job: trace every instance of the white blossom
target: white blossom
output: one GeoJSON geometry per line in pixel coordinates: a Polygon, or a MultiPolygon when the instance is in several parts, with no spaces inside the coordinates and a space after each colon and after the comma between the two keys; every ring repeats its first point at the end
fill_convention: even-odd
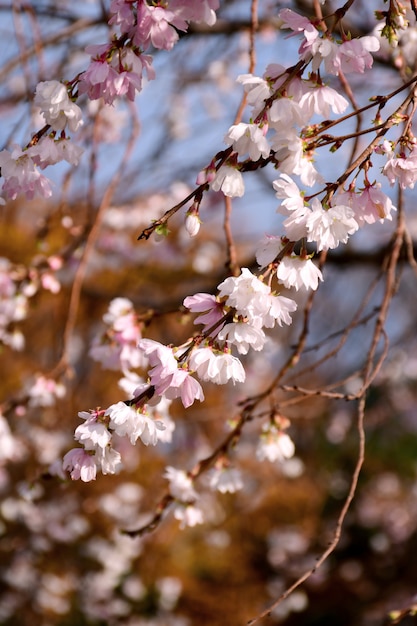
{"type": "Polygon", "coordinates": [[[145,445],[156,445],[159,439],[159,432],[165,429],[163,423],[158,420],[154,420],[143,412],[121,401],[112,405],[106,409],[105,414],[110,417],[109,428],[113,430],[117,435],[129,437],[131,443],[134,445],[139,437],[145,445]]]}
{"type": "Polygon", "coordinates": [[[244,193],[244,184],[241,172],[236,168],[226,165],[222,165],[217,172],[215,177],[211,185],[211,189],[214,191],[222,191],[225,196],[232,197],[241,197],[244,193]]]}
{"type": "Polygon", "coordinates": [[[192,502],[198,498],[198,496],[194,488],[192,479],[185,471],[177,469],[169,465],[164,472],[164,476],[169,482],[169,487],[171,495],[176,499],[182,502],[192,502]]]}
{"type": "Polygon", "coordinates": [[[76,132],[83,123],[81,109],[74,103],[70,100],[67,89],[63,84],[56,80],[52,80],[38,83],[36,90],[34,101],[35,105],[40,108],[47,124],[51,126],[53,130],[59,131],[64,130],[67,124],[71,132],[76,132]]]}
{"type": "Polygon", "coordinates": [[[191,354],[189,361],[190,368],[195,371],[201,380],[211,382],[215,384],[226,384],[230,379],[233,383],[245,381],[245,371],[242,364],[239,359],[233,356],[228,352],[215,352],[209,347],[194,349],[191,354]]]}
{"type": "Polygon", "coordinates": [[[354,213],[351,207],[340,205],[335,206],[324,209],[318,199],[314,198],[311,206],[312,210],[307,219],[308,241],[317,243],[317,250],[324,250],[336,248],[340,242],[346,243],[350,234],[353,234],[360,227],[354,217],[354,213]]]}
{"type": "Polygon", "coordinates": [[[239,353],[244,354],[248,353],[249,348],[259,351],[263,349],[266,339],[265,333],[261,329],[247,323],[239,322],[234,322],[225,325],[218,334],[217,338],[222,341],[226,341],[236,346],[239,353]]]}
{"type": "Polygon", "coordinates": [[[211,489],[216,490],[223,494],[228,493],[234,493],[243,488],[243,483],[240,471],[235,468],[225,466],[225,467],[214,467],[209,477],[209,484],[211,489]]]}
{"type": "Polygon", "coordinates": [[[233,146],[233,150],[237,152],[241,156],[248,154],[250,159],[253,161],[257,161],[261,156],[265,158],[269,156],[270,150],[269,144],[262,129],[256,124],[241,123],[231,126],[225,137],[225,144],[233,146]]]}
{"type": "Polygon", "coordinates": [[[183,529],[186,527],[193,527],[204,522],[204,518],[202,510],[194,504],[184,504],[177,502],[173,506],[174,516],[180,523],[180,528],[183,529]]]}
{"type": "Polygon", "coordinates": [[[257,458],[261,461],[266,460],[273,462],[277,461],[281,462],[292,457],[295,451],[295,446],[288,434],[287,434],[273,425],[268,425],[261,434],[261,437],[257,447],[256,454],[257,458]]]}
{"type": "Polygon", "coordinates": [[[298,291],[301,287],[316,290],[318,286],[319,280],[323,280],[322,274],[319,268],[313,263],[311,259],[303,259],[296,255],[291,256],[285,256],[280,262],[277,268],[277,276],[280,281],[285,287],[290,288],[294,287],[298,291]]]}

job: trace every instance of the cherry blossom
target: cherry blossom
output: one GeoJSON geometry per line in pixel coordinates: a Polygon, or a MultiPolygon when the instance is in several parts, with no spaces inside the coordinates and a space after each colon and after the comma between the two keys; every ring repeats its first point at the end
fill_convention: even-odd
{"type": "Polygon", "coordinates": [[[22,151],[20,147],[16,145],[10,153],[7,149],[0,151],[0,163],[1,173],[4,180],[2,190],[6,197],[13,200],[20,194],[25,194],[28,199],[32,199],[37,195],[48,199],[52,194],[52,190],[50,181],[40,173],[34,161],[31,157],[29,151],[22,151]]]}
{"type": "Polygon", "coordinates": [[[361,37],[361,38],[349,40],[344,42],[340,45],[338,57],[334,62],[335,73],[341,71],[345,73],[357,72],[362,73],[367,69],[371,68],[373,63],[373,58],[370,52],[378,52],[380,45],[378,39],[372,35],[361,37]]]}
{"type": "Polygon", "coordinates": [[[279,178],[273,181],[273,188],[275,189],[277,198],[282,199],[281,206],[285,208],[288,211],[303,209],[305,205],[303,196],[304,194],[300,191],[298,187],[291,177],[286,174],[281,174],[279,178]]]}
{"type": "Polygon", "coordinates": [[[195,237],[198,233],[200,229],[201,220],[197,212],[188,211],[185,222],[185,228],[190,237],[195,237]]]}
{"type": "Polygon", "coordinates": [[[180,397],[185,408],[191,406],[195,400],[204,401],[204,394],[200,384],[190,374],[185,368],[180,368],[179,363],[175,357],[172,349],[164,345],[149,339],[142,339],[138,344],[138,348],[144,352],[149,358],[149,362],[152,368],[148,373],[151,383],[155,388],[156,393],[169,399],[173,399],[180,397]]]}
{"type": "Polygon", "coordinates": [[[46,122],[54,130],[59,131],[64,130],[67,126],[71,132],[76,132],[83,125],[82,114],[80,107],[70,100],[67,89],[63,84],[55,80],[38,83],[35,94],[34,104],[40,108],[46,122]]]}
{"type": "Polygon", "coordinates": [[[240,354],[247,354],[250,348],[259,351],[263,349],[266,339],[265,333],[261,329],[247,323],[239,322],[234,322],[225,325],[220,331],[217,338],[222,341],[227,341],[227,343],[236,346],[237,350],[240,354]]]}
{"type": "Polygon", "coordinates": [[[258,77],[251,74],[242,74],[237,77],[237,82],[241,83],[247,95],[248,103],[253,107],[253,115],[256,117],[265,106],[265,100],[271,96],[273,92],[271,86],[265,78],[258,77]]]}
{"type": "Polygon", "coordinates": [[[297,291],[301,288],[316,290],[320,281],[324,280],[321,270],[315,265],[311,259],[307,258],[301,258],[296,255],[291,255],[283,258],[278,265],[277,270],[277,277],[282,284],[288,288],[294,287],[297,291]]]}
{"type": "Polygon", "coordinates": [[[308,122],[310,115],[310,111],[306,108],[302,109],[299,102],[296,102],[295,99],[282,97],[275,100],[274,101],[268,111],[268,118],[269,126],[278,132],[285,131],[292,125],[297,124],[302,126],[308,122]]]}
{"type": "Polygon", "coordinates": [[[350,235],[357,231],[359,226],[354,217],[354,212],[350,207],[343,205],[332,206],[327,209],[323,208],[318,199],[314,197],[311,207],[312,210],[307,219],[308,241],[315,242],[318,250],[324,250],[336,248],[340,242],[346,243],[350,235]]]}
{"type": "Polygon", "coordinates": [[[415,146],[408,156],[403,152],[398,155],[395,155],[389,141],[384,141],[383,147],[387,157],[387,161],[383,169],[383,173],[388,179],[391,186],[393,186],[397,181],[402,189],[409,188],[413,189],[417,179],[417,149],[415,146]]]}
{"type": "Polygon", "coordinates": [[[236,468],[225,466],[221,464],[219,466],[215,465],[209,477],[209,485],[212,490],[216,490],[223,494],[228,493],[234,493],[243,488],[243,482],[240,471],[236,468]]]}
{"type": "Polygon", "coordinates": [[[216,23],[216,15],[215,11],[219,8],[220,4],[219,0],[170,0],[169,5],[170,9],[183,18],[184,20],[196,22],[203,22],[211,26],[216,23]]]}
{"type": "Polygon", "coordinates": [[[164,472],[164,476],[169,482],[169,487],[171,495],[176,499],[183,502],[192,502],[196,500],[198,496],[194,488],[192,479],[185,471],[177,469],[169,465],[164,472]]]}
{"type": "Polygon", "coordinates": [[[43,406],[41,407],[53,406],[56,402],[56,400],[64,397],[66,393],[66,387],[61,383],[57,383],[54,379],[49,379],[44,376],[40,375],[31,386],[28,391],[30,406],[43,406]]]}
{"type": "Polygon", "coordinates": [[[335,114],[340,114],[344,112],[348,106],[348,101],[334,89],[328,86],[320,84],[315,84],[308,80],[304,94],[300,97],[299,104],[300,108],[306,112],[307,118],[312,117],[314,113],[328,119],[330,113],[330,108],[335,114]]]}
{"type": "Polygon", "coordinates": [[[353,190],[342,192],[337,195],[337,202],[341,204],[345,204],[353,209],[355,219],[361,227],[364,223],[372,224],[378,221],[382,223],[385,219],[392,220],[391,212],[396,210],[391,200],[381,189],[381,183],[375,183],[372,185],[366,185],[364,189],[359,193],[353,190]]]}
{"type": "Polygon", "coordinates": [[[226,298],[225,303],[229,306],[234,307],[239,315],[246,316],[250,319],[263,314],[268,307],[266,298],[270,293],[270,287],[257,278],[248,268],[242,268],[240,276],[226,278],[223,282],[218,285],[219,295],[222,298],[226,298]]]}
{"type": "MultiPolygon", "coordinates": [[[[225,313],[222,304],[218,301],[214,295],[203,293],[198,293],[191,296],[187,296],[182,304],[192,312],[204,313],[204,315],[200,315],[195,318],[194,324],[203,324],[203,331],[206,332],[214,326],[224,317],[225,313]]],[[[217,334],[218,328],[213,330],[213,334],[217,334]]]]}
{"type": "Polygon", "coordinates": [[[85,423],[77,427],[75,431],[74,438],[83,446],[85,450],[96,450],[99,448],[103,449],[107,447],[111,440],[111,434],[104,423],[100,422],[97,418],[97,414],[95,413],[90,414],[85,412],[80,412],[79,416],[85,419],[85,423]]]}
{"type": "Polygon", "coordinates": [[[263,429],[259,443],[257,447],[256,454],[257,458],[261,461],[266,460],[273,462],[277,461],[281,462],[292,457],[295,451],[295,446],[289,435],[279,428],[272,424],[268,424],[263,429]]]}
{"type": "Polygon", "coordinates": [[[202,510],[194,504],[184,504],[179,502],[175,502],[173,506],[173,512],[174,516],[180,523],[180,528],[183,529],[186,527],[193,527],[199,524],[204,523],[204,518],[202,510]]]}
{"type": "Polygon", "coordinates": [[[80,479],[84,482],[88,482],[96,479],[97,466],[93,456],[91,455],[82,448],[74,448],[65,454],[62,465],[63,469],[69,471],[72,479],[76,480],[80,479]]]}
{"type": "Polygon", "coordinates": [[[114,449],[109,446],[105,448],[100,448],[96,451],[95,458],[97,466],[100,468],[103,475],[110,474],[115,474],[119,472],[122,467],[121,455],[118,451],[114,449]]]}
{"type": "Polygon", "coordinates": [[[284,244],[281,237],[272,235],[266,235],[262,241],[258,246],[256,250],[256,260],[258,264],[261,268],[267,267],[268,265],[276,260],[278,256],[284,248],[284,244]]]}
{"type": "Polygon", "coordinates": [[[108,325],[108,329],[102,334],[96,336],[93,340],[89,353],[93,359],[102,363],[103,367],[110,369],[120,369],[125,373],[131,368],[136,368],[146,365],[142,354],[137,348],[137,344],[141,337],[141,328],[136,315],[132,302],[125,298],[115,298],[110,302],[108,311],[103,315],[103,321],[108,325]]]}
{"type": "Polygon", "coordinates": [[[211,382],[215,384],[225,384],[231,380],[233,383],[238,382],[244,382],[246,375],[242,363],[228,351],[219,352],[207,346],[202,348],[194,349],[191,354],[189,361],[191,369],[196,372],[201,380],[211,382]]]}
{"type": "Polygon", "coordinates": [[[300,56],[304,59],[307,59],[311,53],[312,48],[314,44],[319,37],[319,32],[307,18],[298,14],[290,9],[282,9],[278,15],[279,19],[283,22],[281,28],[289,28],[295,32],[293,33],[303,33],[304,40],[299,49],[300,56]]]}
{"type": "Polygon", "coordinates": [[[137,23],[133,39],[134,44],[143,49],[148,48],[150,44],[159,49],[171,50],[178,40],[178,34],[172,24],[174,24],[177,29],[186,31],[187,25],[185,21],[178,18],[174,12],[161,6],[154,6],[139,2],[137,10],[137,23]]]}
{"type": "Polygon", "coordinates": [[[105,414],[110,417],[109,428],[121,437],[127,436],[133,446],[139,437],[145,445],[156,445],[159,437],[159,432],[164,430],[165,426],[161,421],[152,419],[141,409],[137,409],[122,402],[117,402],[106,409],[105,414]]]}
{"type": "Polygon", "coordinates": [[[11,275],[13,267],[9,260],[0,256],[0,342],[11,347],[16,350],[21,350],[24,346],[24,336],[17,328],[11,329],[12,324],[26,318],[28,301],[25,293],[20,293],[16,284],[11,275]]]}
{"type": "Polygon", "coordinates": [[[7,420],[0,412],[0,465],[7,461],[14,460],[21,458],[24,453],[24,445],[18,438],[13,435],[7,420]]]}
{"type": "Polygon", "coordinates": [[[295,312],[297,309],[297,305],[295,301],[282,295],[270,295],[268,298],[268,311],[263,317],[263,325],[268,328],[273,328],[276,322],[280,327],[282,324],[291,325],[292,321],[291,313],[295,312]]]}
{"type": "Polygon", "coordinates": [[[241,172],[237,169],[228,165],[222,165],[217,172],[215,177],[211,185],[211,189],[214,191],[222,191],[225,196],[232,197],[241,197],[244,193],[244,184],[241,172]]]}
{"type": "Polygon", "coordinates": [[[34,163],[42,169],[60,162],[65,161],[74,166],[78,166],[83,150],[83,149],[75,144],[69,138],[62,138],[55,140],[50,137],[46,136],[39,141],[36,145],[30,147],[27,151],[34,163]]]}
{"type": "Polygon", "coordinates": [[[270,147],[263,131],[260,127],[254,124],[239,123],[239,124],[231,126],[224,140],[227,145],[232,145],[234,150],[241,156],[248,154],[250,159],[253,161],[257,161],[261,156],[265,158],[269,156],[270,151],[270,147]]]}

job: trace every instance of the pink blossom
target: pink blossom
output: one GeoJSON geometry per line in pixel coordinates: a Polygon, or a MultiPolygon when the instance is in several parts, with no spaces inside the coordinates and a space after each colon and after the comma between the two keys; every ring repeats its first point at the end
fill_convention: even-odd
{"type": "Polygon", "coordinates": [[[61,287],[60,283],[54,275],[48,272],[44,272],[41,277],[41,284],[44,289],[49,291],[55,294],[59,293],[61,287]]]}
{"type": "Polygon", "coordinates": [[[215,165],[212,161],[208,166],[199,172],[196,179],[196,185],[203,185],[207,183],[211,183],[215,179],[216,175],[216,170],[215,165]]]}
{"type": "Polygon", "coordinates": [[[108,311],[103,315],[103,321],[108,325],[108,329],[104,334],[96,336],[90,349],[89,354],[94,360],[101,362],[103,366],[109,369],[121,369],[124,371],[132,367],[139,367],[144,365],[144,359],[142,354],[137,348],[137,344],[141,337],[141,328],[136,315],[132,302],[126,298],[115,298],[110,302],[108,311]]]}
{"type": "Polygon", "coordinates": [[[62,466],[64,470],[69,470],[72,481],[80,479],[84,482],[88,482],[96,479],[97,467],[93,456],[92,456],[82,448],[74,448],[65,454],[62,466]]]}
{"type": "MultiPolygon", "coordinates": [[[[203,332],[206,332],[224,317],[225,313],[222,304],[218,302],[214,295],[203,293],[198,293],[185,298],[183,304],[187,308],[192,312],[205,312],[205,314],[197,316],[193,324],[203,324],[203,332]]],[[[218,326],[213,332],[214,336],[218,331],[218,326]]]]}
{"type": "Polygon", "coordinates": [[[337,59],[334,64],[336,69],[348,73],[354,72],[363,73],[367,69],[371,68],[373,64],[373,56],[369,53],[378,51],[381,46],[376,36],[371,35],[343,42],[340,46],[337,59]]]}
{"type": "Polygon", "coordinates": [[[146,49],[151,44],[158,49],[171,50],[178,40],[178,34],[171,24],[175,22],[175,26],[181,30],[186,30],[187,26],[183,20],[175,19],[175,13],[161,6],[151,6],[144,2],[138,4],[137,13],[137,24],[133,39],[134,44],[142,49],[146,49]]]}
{"type": "Polygon", "coordinates": [[[215,11],[219,8],[219,0],[170,0],[169,4],[169,8],[178,15],[185,20],[196,22],[203,22],[211,26],[215,24],[216,20],[216,15],[215,11]]]}
{"type": "Polygon", "coordinates": [[[413,189],[417,179],[417,148],[413,148],[409,155],[402,153],[395,155],[388,141],[384,141],[383,147],[387,157],[387,161],[383,169],[383,174],[387,177],[392,187],[397,181],[402,189],[409,188],[413,189]]]}
{"type": "Polygon", "coordinates": [[[178,369],[172,377],[171,379],[167,379],[158,387],[156,387],[156,392],[160,395],[164,394],[166,398],[173,399],[180,397],[184,407],[187,408],[193,404],[195,400],[204,401],[204,394],[200,383],[190,375],[190,372],[184,369],[178,369]]]}
{"type": "Polygon", "coordinates": [[[54,379],[49,379],[43,376],[38,376],[34,384],[29,389],[28,393],[30,406],[43,406],[41,407],[53,406],[56,402],[56,400],[64,397],[66,393],[66,389],[64,385],[55,381],[54,379]]]}
{"type": "Polygon", "coordinates": [[[119,26],[121,33],[128,33],[135,23],[134,6],[133,2],[124,0],[112,0],[110,5],[109,12],[111,16],[109,23],[111,25],[115,25],[119,26]]]}
{"type": "MultiPolygon", "coordinates": [[[[126,47],[120,54],[115,55],[108,60],[106,54],[101,54],[99,58],[92,61],[88,69],[80,76],[79,92],[88,94],[89,98],[93,100],[101,98],[108,104],[112,104],[117,97],[126,96],[129,100],[134,101],[136,91],[140,91],[142,87],[142,75],[144,70],[151,80],[155,75],[151,64],[150,56],[138,54],[126,47]]],[[[86,49],[92,51],[94,46],[86,49]]],[[[111,48],[107,47],[108,55],[111,48]]]]}
{"type": "Polygon", "coordinates": [[[178,368],[178,362],[173,353],[172,349],[157,342],[149,339],[142,339],[138,345],[139,349],[143,351],[148,357],[152,369],[148,372],[151,383],[155,388],[157,395],[163,395],[169,399],[180,397],[185,408],[191,406],[195,400],[204,401],[204,395],[200,384],[194,379],[186,369],[178,368]]]}
{"type": "Polygon", "coordinates": [[[152,384],[158,384],[162,381],[176,372],[178,367],[178,363],[171,348],[151,339],[143,338],[138,342],[138,347],[148,358],[152,368],[149,373],[151,377],[152,384]]]}
{"type": "Polygon", "coordinates": [[[387,195],[381,191],[379,182],[372,185],[367,185],[360,193],[350,190],[338,194],[336,198],[337,203],[348,205],[353,209],[355,218],[360,226],[366,223],[372,224],[378,221],[383,222],[385,219],[392,220],[391,211],[396,210],[392,203],[391,199],[387,195]]]}
{"type": "Polygon", "coordinates": [[[24,193],[29,200],[38,195],[46,198],[52,196],[52,191],[50,181],[44,176],[39,171],[28,151],[22,151],[19,146],[15,146],[11,153],[7,150],[0,151],[0,165],[2,176],[4,179],[2,189],[6,197],[13,200],[21,193],[24,193]]]}
{"type": "Polygon", "coordinates": [[[60,162],[65,161],[73,165],[77,166],[83,152],[82,148],[76,145],[69,138],[62,138],[55,140],[48,136],[43,138],[35,145],[30,147],[27,151],[34,163],[42,169],[60,162]]]}

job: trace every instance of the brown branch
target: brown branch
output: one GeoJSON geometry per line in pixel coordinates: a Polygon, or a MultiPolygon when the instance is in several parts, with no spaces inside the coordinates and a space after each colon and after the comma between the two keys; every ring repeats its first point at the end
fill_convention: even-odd
{"type": "Polygon", "coordinates": [[[317,560],[316,564],[301,576],[289,587],[284,591],[278,599],[265,610],[257,616],[247,622],[247,626],[255,624],[265,617],[270,617],[272,611],[280,604],[296,589],[312,576],[334,551],[338,545],[341,535],[344,522],[352,501],[355,495],[358,483],[360,473],[365,457],[365,441],[364,424],[365,396],[363,395],[358,404],[357,417],[357,428],[359,443],[358,456],[352,477],[349,491],[336,523],[333,537],[328,547],[317,560]]]}

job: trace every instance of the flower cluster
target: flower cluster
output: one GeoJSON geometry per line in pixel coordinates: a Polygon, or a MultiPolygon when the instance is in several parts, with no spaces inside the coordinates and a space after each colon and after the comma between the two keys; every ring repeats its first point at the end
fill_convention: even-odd
{"type": "MultiPolygon", "coordinates": [[[[173,430],[174,426],[167,412],[168,405],[161,403],[161,407],[151,406],[143,400],[133,401],[129,402],[118,402],[110,406],[105,410],[82,411],[77,415],[85,421],[75,429],[74,439],[83,447],[71,449],[64,457],[62,468],[70,472],[70,476],[74,480],[80,479],[85,482],[95,480],[98,468],[104,474],[115,474],[122,468],[122,460],[120,452],[113,446],[116,439],[126,437],[134,446],[139,438],[145,446],[156,445],[158,441],[169,441],[173,430]]],[[[143,386],[135,390],[133,395],[137,396],[141,394],[143,386]]]]}
{"type": "Polygon", "coordinates": [[[106,330],[103,334],[97,335],[94,339],[89,352],[90,356],[95,360],[101,363],[105,369],[120,370],[126,375],[131,369],[137,368],[144,364],[140,353],[137,349],[137,344],[141,337],[141,325],[134,310],[132,302],[126,298],[118,297],[111,301],[108,310],[103,316],[103,320],[107,326],[106,330]]]}
{"type": "MultiPolygon", "coordinates": [[[[190,236],[197,236],[201,222],[199,213],[202,196],[208,188],[232,198],[245,194],[244,172],[272,163],[279,173],[272,185],[279,203],[278,212],[283,216],[281,235],[267,234],[255,252],[260,275],[243,266],[238,276],[229,276],[217,286],[216,294],[198,293],[184,298],[184,307],[196,316],[194,322],[202,330],[179,346],[167,345],[142,336],[143,327],[129,299],[115,298],[103,318],[107,330],[94,338],[89,355],[107,368],[123,372],[119,385],[131,398],[105,408],[79,412],[83,423],[76,428],[74,436],[80,447],[66,453],[62,466],[74,479],[95,480],[98,470],[105,474],[118,472],[123,462],[117,441],[124,437],[134,446],[139,440],[146,446],[170,441],[175,426],[169,415],[169,404],[178,398],[186,409],[205,399],[202,383],[221,385],[245,383],[244,355],[263,350],[268,341],[268,330],[290,324],[297,307],[296,297],[283,290],[316,290],[324,277],[307,248],[312,243],[317,252],[335,249],[364,225],[388,219],[395,208],[378,183],[370,181],[365,167],[363,188],[356,188],[356,180],[348,187],[326,184],[314,161],[322,130],[326,128],[332,115],[344,114],[349,101],[323,81],[322,74],[361,73],[373,66],[372,53],[380,49],[377,36],[337,40],[314,23],[286,8],[279,13],[282,26],[301,38],[299,71],[272,62],[261,76],[242,74],[237,79],[245,92],[250,109],[249,122],[238,121],[229,128],[223,139],[227,149],[217,155],[197,177],[199,190],[186,214],[185,227],[190,236]],[[308,197],[305,188],[325,186],[308,197]],[[302,75],[308,65],[311,71],[306,78],[302,75]]],[[[41,172],[47,166],[64,160],[76,166],[81,158],[81,150],[72,144],[65,133],[77,133],[83,122],[76,100],[80,94],[111,106],[120,96],[133,101],[144,80],[155,78],[151,49],[170,51],[192,21],[214,24],[219,0],[171,0],[166,3],[150,3],[133,0],[111,0],[109,22],[115,33],[110,43],[89,46],[90,66],[69,84],[48,80],[37,85],[34,101],[50,130],[23,150],[0,151],[0,165],[4,179],[3,192],[10,199],[24,192],[27,197],[51,195],[51,185],[41,172]]],[[[204,521],[191,475],[170,466],[165,473],[174,503],[174,514],[184,527],[204,521]]],[[[288,425],[274,416],[263,428],[256,452],[258,460],[283,461],[294,456],[294,444],[285,431],[288,425]]],[[[383,172],[390,182],[412,188],[417,178],[415,147],[394,154],[395,145],[386,141],[378,148],[387,158],[383,172]]],[[[237,491],[243,484],[238,470],[231,467],[225,457],[220,457],[211,469],[210,487],[223,493],[237,491]]],[[[31,402],[47,405],[47,392],[58,397],[57,389],[38,379],[39,399],[32,389],[31,402]]]]}
{"type": "Polygon", "coordinates": [[[30,200],[36,196],[47,198],[52,195],[52,189],[50,181],[40,171],[51,165],[64,161],[74,166],[78,165],[83,150],[78,146],[74,145],[65,135],[66,128],[71,132],[77,132],[83,123],[81,109],[70,99],[66,85],[55,80],[38,83],[36,89],[34,103],[39,109],[47,125],[52,131],[49,135],[42,136],[40,140],[35,142],[23,150],[16,144],[11,151],[5,149],[0,152],[0,159],[1,175],[4,180],[2,190],[6,198],[14,200],[20,194],[25,194],[30,200]],[[56,137],[56,132],[60,132],[60,136],[56,137]]]}
{"type": "Polygon", "coordinates": [[[215,11],[219,6],[219,0],[200,0],[193,2],[174,0],[162,5],[153,5],[142,1],[122,0],[112,0],[109,11],[110,15],[109,24],[119,29],[118,35],[123,42],[123,47],[119,46],[118,39],[111,43],[94,46],[88,46],[86,50],[92,57],[88,69],[80,76],[79,93],[87,93],[91,100],[102,98],[106,104],[112,104],[117,97],[126,97],[133,101],[136,91],[142,90],[143,74],[150,80],[155,79],[155,72],[152,66],[152,56],[144,53],[150,48],[165,50],[171,50],[179,39],[178,31],[187,32],[189,22],[204,22],[211,25],[216,21],[215,11]]]}

